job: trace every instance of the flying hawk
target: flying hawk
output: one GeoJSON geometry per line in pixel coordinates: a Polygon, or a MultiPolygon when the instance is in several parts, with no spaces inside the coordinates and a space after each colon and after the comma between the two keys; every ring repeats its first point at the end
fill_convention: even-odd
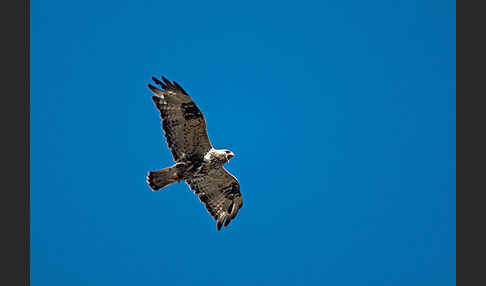
{"type": "Polygon", "coordinates": [[[156,95],[152,97],[162,119],[162,128],[165,134],[168,146],[175,162],[173,166],[157,171],[150,171],[147,177],[147,181],[150,187],[154,191],[160,190],[170,184],[184,180],[204,204],[207,210],[217,223],[218,232],[224,224],[225,228],[235,217],[243,204],[238,180],[223,167],[235,154],[231,151],[223,149],[219,150],[213,148],[208,137],[205,120],[202,113],[184,89],[175,81],[171,82],[162,76],[162,81],[152,76],[152,80],[163,89],[148,84],[149,89],[156,95]]]}

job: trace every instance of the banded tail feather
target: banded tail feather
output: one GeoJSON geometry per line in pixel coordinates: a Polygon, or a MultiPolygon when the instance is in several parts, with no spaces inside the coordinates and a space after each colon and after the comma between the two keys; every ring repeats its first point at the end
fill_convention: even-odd
{"type": "Polygon", "coordinates": [[[160,190],[169,185],[176,182],[178,182],[182,179],[181,177],[180,170],[174,165],[172,166],[161,170],[155,171],[150,171],[147,177],[147,182],[152,190],[156,191],[160,190]]]}

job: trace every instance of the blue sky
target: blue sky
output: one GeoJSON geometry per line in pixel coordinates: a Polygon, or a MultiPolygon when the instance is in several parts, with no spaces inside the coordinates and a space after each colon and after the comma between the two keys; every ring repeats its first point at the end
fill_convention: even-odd
{"type": "Polygon", "coordinates": [[[456,1],[203,1],[34,1],[31,7],[31,285],[406,285],[456,285],[456,1]],[[218,233],[212,218],[183,182],[153,194],[144,181],[147,173],[173,164],[161,131],[159,116],[146,85],[152,76],[163,75],[181,84],[204,112],[213,146],[230,149],[238,155],[226,167],[239,179],[245,204],[229,227],[218,233]]]}

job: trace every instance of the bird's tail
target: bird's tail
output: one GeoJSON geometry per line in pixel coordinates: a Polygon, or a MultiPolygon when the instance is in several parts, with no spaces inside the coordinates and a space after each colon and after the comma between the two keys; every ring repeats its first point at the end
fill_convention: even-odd
{"type": "Polygon", "coordinates": [[[147,177],[147,181],[150,187],[153,191],[157,191],[175,182],[177,182],[181,180],[180,173],[179,169],[175,165],[161,170],[155,171],[150,171],[147,177]]]}

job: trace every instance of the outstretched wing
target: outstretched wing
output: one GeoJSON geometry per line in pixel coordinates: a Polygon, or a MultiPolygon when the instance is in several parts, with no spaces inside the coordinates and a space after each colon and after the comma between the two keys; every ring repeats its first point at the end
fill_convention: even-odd
{"type": "Polygon", "coordinates": [[[217,227],[218,231],[221,229],[222,225],[227,226],[235,217],[240,209],[243,205],[243,201],[241,195],[239,181],[224,168],[219,168],[210,171],[207,175],[197,175],[190,179],[186,180],[187,183],[194,192],[205,205],[207,210],[217,222],[217,227]]]}
{"type": "Polygon", "coordinates": [[[163,82],[152,76],[153,81],[162,88],[162,90],[149,84],[147,85],[155,95],[152,98],[160,113],[162,120],[162,128],[164,131],[168,146],[176,162],[184,158],[193,159],[201,159],[212,147],[206,131],[206,123],[202,113],[193,101],[180,85],[175,82],[171,82],[164,77],[162,77],[163,82]]]}

